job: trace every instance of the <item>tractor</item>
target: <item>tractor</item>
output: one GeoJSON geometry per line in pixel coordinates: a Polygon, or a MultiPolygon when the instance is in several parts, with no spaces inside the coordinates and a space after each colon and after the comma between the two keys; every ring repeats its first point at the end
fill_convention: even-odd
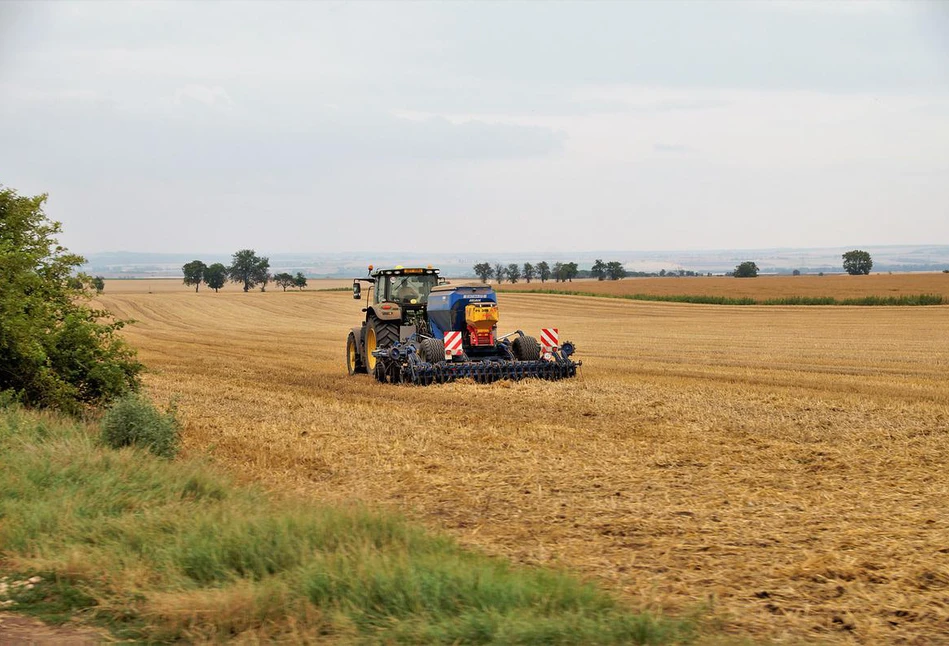
{"type": "Polygon", "coordinates": [[[352,328],[347,339],[346,359],[349,374],[368,373],[381,382],[427,385],[467,378],[483,383],[506,379],[538,378],[552,380],[574,377],[582,362],[571,360],[575,348],[570,342],[559,343],[557,329],[551,328],[542,329],[540,340],[519,330],[499,337],[497,295],[490,286],[453,286],[439,276],[439,269],[401,266],[375,270],[370,264],[368,277],[353,279],[353,299],[362,299],[362,283],[368,284],[367,307],[363,308],[366,320],[358,327],[352,328]]]}

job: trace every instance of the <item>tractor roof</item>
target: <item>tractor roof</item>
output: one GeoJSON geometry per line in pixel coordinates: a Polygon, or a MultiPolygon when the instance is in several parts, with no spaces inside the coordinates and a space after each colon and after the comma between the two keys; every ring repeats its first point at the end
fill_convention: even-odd
{"type": "Polygon", "coordinates": [[[371,275],[375,277],[382,275],[413,275],[424,274],[437,275],[440,270],[430,267],[423,268],[421,267],[409,267],[397,266],[393,268],[385,268],[373,270],[371,271],[371,275]]]}

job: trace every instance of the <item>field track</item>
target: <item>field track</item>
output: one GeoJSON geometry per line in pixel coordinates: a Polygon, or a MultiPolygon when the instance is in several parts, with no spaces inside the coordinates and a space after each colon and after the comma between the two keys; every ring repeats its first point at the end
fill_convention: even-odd
{"type": "Polygon", "coordinates": [[[472,545],[528,563],[559,563],[600,580],[636,605],[685,612],[709,603],[733,632],[790,642],[947,643],[949,619],[949,307],[727,307],[526,294],[501,295],[501,327],[537,333],[543,325],[557,325],[563,338],[575,341],[584,366],[579,380],[554,383],[454,384],[424,388],[373,384],[367,377],[346,377],[343,361],[344,338],[363,306],[344,292],[194,292],[174,281],[108,281],[101,304],[139,322],[123,330],[152,371],[145,380],[157,400],[177,399],[190,451],[208,453],[240,476],[330,500],[356,498],[393,506],[472,545]]]}

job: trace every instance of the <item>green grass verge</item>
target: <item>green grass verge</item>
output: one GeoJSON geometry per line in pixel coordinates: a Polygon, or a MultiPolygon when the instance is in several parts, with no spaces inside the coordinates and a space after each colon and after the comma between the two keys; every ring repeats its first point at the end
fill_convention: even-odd
{"type": "Polygon", "coordinates": [[[398,517],[357,507],[336,507],[298,499],[281,498],[252,487],[236,485],[199,460],[163,461],[139,449],[112,450],[99,445],[95,429],[57,417],[10,407],[0,408],[0,574],[9,581],[38,576],[43,580],[31,589],[19,588],[6,594],[16,602],[14,609],[54,622],[77,616],[91,623],[105,624],[121,637],[145,642],[242,640],[251,641],[394,643],[626,643],[647,644],[688,643],[696,638],[696,622],[630,612],[609,595],[560,571],[514,566],[505,561],[462,549],[452,539],[426,531],[398,517]]]}
{"type": "Polygon", "coordinates": [[[857,298],[839,299],[832,297],[787,297],[761,300],[748,297],[739,298],[707,295],[664,295],[642,294],[609,294],[571,290],[547,289],[531,289],[527,290],[509,290],[504,293],[554,294],[645,301],[672,302],[702,304],[729,305],[784,305],[805,306],[828,305],[851,306],[925,306],[946,304],[944,297],[937,294],[927,294],[892,296],[870,296],[857,298]]]}

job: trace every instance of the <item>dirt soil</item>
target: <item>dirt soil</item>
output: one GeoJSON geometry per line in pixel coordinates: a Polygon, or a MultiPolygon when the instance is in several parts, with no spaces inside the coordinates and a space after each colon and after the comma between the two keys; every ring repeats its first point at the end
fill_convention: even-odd
{"type": "Polygon", "coordinates": [[[114,641],[104,633],[91,629],[67,625],[61,626],[50,626],[30,617],[8,612],[0,612],[0,644],[7,646],[91,646],[114,641]]]}

